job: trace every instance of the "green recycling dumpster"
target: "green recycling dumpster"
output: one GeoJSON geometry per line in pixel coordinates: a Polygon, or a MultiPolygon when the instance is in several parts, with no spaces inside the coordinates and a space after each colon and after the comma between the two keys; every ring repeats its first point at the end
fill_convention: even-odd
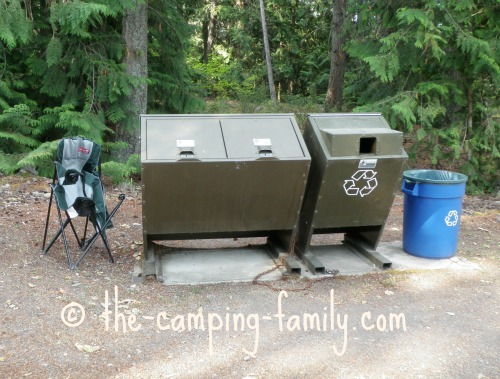
{"type": "Polygon", "coordinates": [[[310,255],[312,234],[321,234],[344,233],[344,243],[357,251],[359,250],[380,267],[390,267],[390,263],[374,251],[378,244],[396,192],[399,188],[401,174],[407,155],[403,148],[403,132],[392,130],[382,115],[377,113],[361,114],[309,114],[304,137],[312,159],[311,167],[300,219],[296,250],[311,270],[320,273],[324,267],[310,255]]]}
{"type": "Polygon", "coordinates": [[[276,245],[287,251],[291,251],[310,164],[310,157],[293,114],[242,114],[234,115],[141,115],[141,147],[144,259],[148,260],[152,254],[152,240],[185,240],[240,237],[268,237],[276,245]]]}
{"type": "Polygon", "coordinates": [[[404,193],[403,246],[404,251],[415,256],[434,259],[447,258],[455,255],[457,250],[463,196],[465,191],[467,176],[459,173],[439,170],[408,170],[403,172],[402,192],[404,193]]]}

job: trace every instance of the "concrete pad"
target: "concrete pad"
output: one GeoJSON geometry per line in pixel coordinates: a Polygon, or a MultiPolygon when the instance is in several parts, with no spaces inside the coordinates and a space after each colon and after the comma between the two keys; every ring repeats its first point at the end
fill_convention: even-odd
{"type": "MultiPolygon", "coordinates": [[[[274,267],[276,263],[268,254],[266,245],[236,248],[180,250],[176,252],[160,253],[157,257],[157,264],[161,264],[161,268],[164,284],[168,285],[175,284],[190,284],[232,282],[250,282],[259,274],[274,267]]],[[[262,277],[258,280],[277,280],[282,278],[281,270],[277,269],[262,277]]]]}
{"type": "MultiPolygon", "coordinates": [[[[268,246],[265,244],[240,246],[200,248],[169,246],[163,246],[156,256],[156,263],[159,267],[164,284],[209,284],[227,282],[251,282],[259,274],[275,267],[277,260],[273,260],[268,253],[268,246]]],[[[367,273],[383,271],[363,255],[353,251],[344,245],[329,245],[311,246],[310,252],[326,267],[327,275],[312,274],[301,261],[297,261],[301,268],[301,276],[311,279],[318,279],[329,275],[328,270],[338,270],[340,275],[362,275],[367,273]]],[[[380,243],[376,251],[391,261],[393,270],[409,270],[413,269],[426,270],[441,269],[464,270],[481,270],[478,265],[470,262],[463,258],[455,257],[444,259],[429,259],[416,257],[404,252],[401,241],[380,243]]],[[[263,276],[258,280],[272,281],[281,279],[285,270],[281,267],[263,276]]]]}
{"type": "MultiPolygon", "coordinates": [[[[394,242],[383,242],[378,245],[377,252],[392,262],[391,269],[398,270],[407,270],[416,269],[427,270],[440,269],[463,270],[480,270],[481,268],[477,265],[457,256],[444,259],[429,259],[416,257],[404,252],[401,241],[394,242]]],[[[364,256],[353,251],[343,245],[323,245],[319,246],[311,246],[310,250],[313,255],[324,264],[326,270],[339,270],[339,275],[361,275],[372,272],[383,271],[364,256]]],[[[310,273],[304,267],[302,275],[313,279],[322,277],[325,275],[314,275],[310,273]]]]}
{"type": "Polygon", "coordinates": [[[392,262],[392,269],[400,270],[417,269],[426,269],[430,270],[435,269],[470,270],[481,270],[480,266],[468,261],[464,258],[457,256],[441,259],[427,259],[413,256],[403,251],[402,241],[394,241],[396,242],[381,243],[376,250],[392,262]]]}

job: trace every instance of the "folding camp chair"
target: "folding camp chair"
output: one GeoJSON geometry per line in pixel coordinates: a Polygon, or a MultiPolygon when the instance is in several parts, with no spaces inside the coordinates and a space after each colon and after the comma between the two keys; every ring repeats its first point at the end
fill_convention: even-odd
{"type": "Polygon", "coordinates": [[[54,174],[52,184],[50,184],[51,192],[42,247],[42,253],[46,255],[56,240],[62,235],[69,268],[74,270],[86,255],[96,240],[101,237],[108,253],[110,262],[114,262],[106,235],[106,229],[112,227],[112,218],[120,207],[125,198],[124,193],[118,196],[119,201],[109,215],[105,203],[104,189],[101,181],[100,146],[96,143],[82,137],[64,138],[59,142],[57,152],[57,159],[54,163],[54,174]],[[46,244],[50,215],[53,199],[55,200],[59,222],[59,228],[50,242],[46,244]],[[72,260],[65,230],[69,224],[80,249],[80,256],[74,264],[72,260]],[[72,219],[79,217],[85,217],[85,225],[83,235],[80,239],[72,219]],[[89,221],[93,224],[95,232],[91,237],[87,239],[88,225],[89,221]],[[63,219],[61,210],[66,213],[66,220],[63,219]]]}

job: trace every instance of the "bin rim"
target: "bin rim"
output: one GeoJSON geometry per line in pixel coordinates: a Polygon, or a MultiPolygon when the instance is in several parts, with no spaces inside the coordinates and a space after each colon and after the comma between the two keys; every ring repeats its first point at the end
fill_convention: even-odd
{"type": "Polygon", "coordinates": [[[449,171],[442,170],[421,169],[417,170],[407,170],[403,172],[403,178],[408,181],[413,182],[420,183],[443,184],[458,184],[467,182],[468,176],[463,174],[449,171]]]}

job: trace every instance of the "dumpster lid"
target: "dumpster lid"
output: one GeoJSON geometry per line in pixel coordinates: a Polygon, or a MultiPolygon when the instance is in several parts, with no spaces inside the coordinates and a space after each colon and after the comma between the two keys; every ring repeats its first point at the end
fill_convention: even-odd
{"type": "Polygon", "coordinates": [[[318,127],[321,129],[333,128],[331,129],[350,129],[351,131],[354,129],[391,129],[388,123],[380,113],[347,113],[349,114],[341,113],[327,113],[323,114],[308,114],[309,119],[313,119],[318,127]]]}
{"type": "Polygon", "coordinates": [[[253,159],[262,156],[271,156],[279,159],[294,158],[304,158],[305,154],[301,146],[300,139],[292,121],[292,115],[277,115],[271,114],[269,115],[247,115],[239,117],[230,117],[221,119],[221,127],[227,151],[227,157],[230,159],[253,159]]]}
{"type": "Polygon", "coordinates": [[[211,117],[191,117],[193,118],[174,116],[149,116],[145,121],[143,138],[143,142],[146,149],[146,160],[177,160],[181,158],[191,156],[197,159],[226,159],[226,153],[223,136],[221,132],[219,119],[211,117]]]}
{"type": "Polygon", "coordinates": [[[402,134],[402,132],[390,129],[378,127],[368,127],[364,124],[364,128],[357,129],[351,128],[334,128],[330,127],[321,129],[321,131],[325,136],[331,135],[335,136],[336,135],[366,135],[391,134],[402,134]]]}
{"type": "Polygon", "coordinates": [[[439,170],[408,170],[403,172],[403,178],[409,181],[414,182],[440,184],[450,184],[463,183],[467,181],[468,177],[464,174],[447,171],[439,170]]]}

